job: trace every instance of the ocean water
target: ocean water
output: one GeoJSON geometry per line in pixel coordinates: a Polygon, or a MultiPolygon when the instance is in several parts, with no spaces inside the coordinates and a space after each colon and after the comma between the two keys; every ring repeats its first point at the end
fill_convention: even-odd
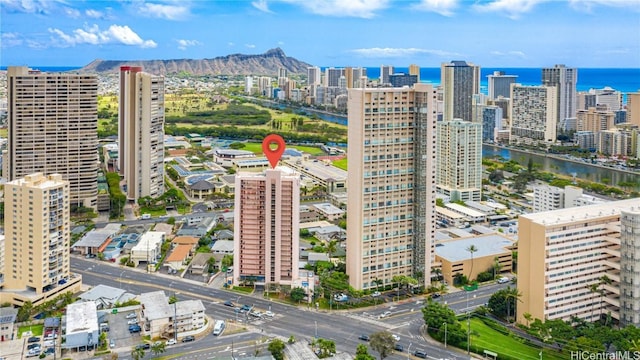
{"type": "MultiPolygon", "coordinates": [[[[578,68],[577,91],[587,91],[592,88],[599,89],[603,88],[607,86],[624,93],[632,92],[636,92],[640,90],[640,68],[578,68]]],[[[503,71],[507,75],[517,75],[518,77],[516,81],[524,85],[541,85],[541,68],[481,68],[481,89],[486,95],[487,91],[487,76],[492,75],[494,71],[503,71]]],[[[420,81],[437,85],[440,83],[440,68],[420,68],[420,81]]],[[[380,68],[367,67],[367,76],[371,79],[377,79],[380,75],[380,68]]],[[[408,68],[397,67],[393,69],[397,73],[408,73],[408,68]]]]}

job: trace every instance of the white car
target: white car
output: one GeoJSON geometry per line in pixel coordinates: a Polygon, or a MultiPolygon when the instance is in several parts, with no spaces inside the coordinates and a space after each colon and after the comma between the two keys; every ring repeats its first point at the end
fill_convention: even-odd
{"type": "Polygon", "coordinates": [[[135,319],[131,319],[133,320],[130,320],[126,323],[129,325],[134,325],[138,323],[139,322],[135,319]]]}
{"type": "Polygon", "coordinates": [[[174,345],[176,344],[176,340],[172,338],[173,339],[169,339],[166,343],[166,345],[174,345]]]}
{"type": "Polygon", "coordinates": [[[380,318],[384,318],[392,314],[391,313],[390,311],[386,311],[380,315],[380,318]]]}
{"type": "Polygon", "coordinates": [[[133,319],[137,317],[136,313],[134,312],[129,314],[125,317],[128,319],[133,319]]]}
{"type": "Polygon", "coordinates": [[[378,291],[376,291],[370,295],[373,297],[377,297],[381,296],[381,293],[378,291]]]}
{"type": "Polygon", "coordinates": [[[397,342],[400,341],[400,337],[398,335],[392,334],[392,338],[397,342]]]}
{"type": "Polygon", "coordinates": [[[275,316],[275,314],[274,313],[270,311],[266,311],[263,315],[267,317],[270,317],[271,318],[275,316]]]}

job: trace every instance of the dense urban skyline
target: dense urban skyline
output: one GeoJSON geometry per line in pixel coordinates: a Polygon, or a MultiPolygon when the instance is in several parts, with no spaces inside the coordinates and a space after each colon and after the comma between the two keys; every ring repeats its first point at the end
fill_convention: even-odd
{"type": "Polygon", "coordinates": [[[67,66],[83,66],[98,58],[110,60],[139,60],[185,58],[201,59],[237,53],[258,54],[279,46],[290,56],[320,66],[378,66],[383,63],[402,67],[414,62],[424,67],[437,67],[442,62],[454,59],[466,59],[485,66],[542,67],[563,63],[577,67],[640,68],[640,13],[635,0],[548,1],[544,0],[489,0],[473,1],[451,0],[357,0],[349,1],[329,0],[307,1],[286,0],[224,1],[44,1],[0,0],[2,58],[0,65],[67,66]]]}

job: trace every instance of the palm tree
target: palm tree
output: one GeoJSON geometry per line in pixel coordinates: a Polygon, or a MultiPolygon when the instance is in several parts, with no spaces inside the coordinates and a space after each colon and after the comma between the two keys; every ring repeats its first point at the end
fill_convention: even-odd
{"type": "Polygon", "coordinates": [[[477,252],[478,250],[476,246],[472,244],[468,248],[467,246],[466,252],[467,250],[470,254],[471,258],[471,265],[469,274],[468,278],[469,282],[471,280],[471,276],[473,269],[473,262],[474,258],[473,257],[473,253],[477,252]]]}
{"type": "Polygon", "coordinates": [[[599,280],[599,284],[597,285],[601,288],[598,291],[600,295],[600,314],[599,319],[603,318],[602,317],[602,307],[603,297],[605,293],[604,285],[610,285],[612,281],[611,280],[607,275],[603,275],[599,280]]]}
{"type": "Polygon", "coordinates": [[[157,357],[160,354],[165,352],[166,350],[166,346],[165,342],[159,341],[157,341],[152,345],[150,349],[153,354],[157,357]]]}
{"type": "Polygon", "coordinates": [[[145,354],[145,352],[143,348],[141,347],[136,347],[131,351],[131,355],[134,360],[140,360],[144,358],[145,354]]]}
{"type": "MultiPolygon", "coordinates": [[[[588,285],[587,287],[592,294],[598,293],[598,289],[599,285],[598,283],[593,283],[595,284],[588,285]]],[[[594,306],[594,302],[592,302],[591,310],[591,314],[590,321],[593,321],[594,306]]]]}
{"type": "Polygon", "coordinates": [[[532,315],[530,313],[526,312],[523,315],[524,318],[527,322],[527,327],[529,327],[529,325],[532,319],[532,315]]]}
{"type": "Polygon", "coordinates": [[[332,254],[336,252],[337,248],[337,241],[335,240],[330,240],[326,245],[326,249],[329,259],[330,262],[331,260],[331,258],[332,254]]]}
{"type": "Polygon", "coordinates": [[[514,317],[516,313],[516,309],[517,301],[521,301],[520,299],[522,295],[523,294],[517,290],[519,289],[515,288],[507,287],[504,295],[505,297],[507,308],[507,322],[509,323],[510,312],[510,308],[511,300],[513,300],[514,313],[514,317]]]}

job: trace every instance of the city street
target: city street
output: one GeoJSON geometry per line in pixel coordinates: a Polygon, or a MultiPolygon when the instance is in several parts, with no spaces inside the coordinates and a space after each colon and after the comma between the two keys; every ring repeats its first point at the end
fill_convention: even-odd
{"type": "MultiPolygon", "coordinates": [[[[163,290],[169,295],[176,294],[179,300],[198,299],[202,301],[210,318],[243,322],[248,332],[216,337],[214,342],[201,340],[191,343],[167,347],[165,355],[180,354],[179,359],[213,358],[210,354],[230,356],[232,344],[236,354],[244,349],[250,353],[255,350],[256,342],[264,337],[278,337],[286,341],[292,334],[299,341],[309,340],[317,337],[334,340],[338,351],[354,354],[358,344],[363,342],[357,338],[363,334],[370,334],[384,329],[400,336],[400,342],[406,350],[422,349],[428,353],[429,358],[466,359],[467,355],[445,348],[440,344],[426,342],[420,334],[420,328],[423,324],[421,309],[423,300],[413,300],[400,303],[386,303],[372,308],[349,311],[317,311],[310,307],[296,307],[262,298],[204,286],[201,282],[186,280],[160,273],[148,274],[139,270],[108,263],[76,257],[72,257],[71,266],[73,271],[83,275],[83,284],[93,286],[100,284],[122,288],[134,294],[151,291],[163,290]],[[276,314],[272,320],[252,320],[244,314],[237,314],[234,309],[223,305],[225,300],[230,300],[237,304],[246,304],[262,311],[270,310],[276,314]],[[378,316],[387,310],[392,314],[384,318],[378,316]]],[[[438,301],[445,301],[465,311],[466,305],[466,293],[455,293],[442,296],[438,301]]],[[[489,300],[487,294],[492,290],[479,289],[475,299],[470,298],[469,307],[480,305],[489,300]]],[[[388,359],[407,359],[407,352],[394,354],[388,359]]],[[[130,357],[130,349],[119,349],[120,358],[130,357]]]]}

